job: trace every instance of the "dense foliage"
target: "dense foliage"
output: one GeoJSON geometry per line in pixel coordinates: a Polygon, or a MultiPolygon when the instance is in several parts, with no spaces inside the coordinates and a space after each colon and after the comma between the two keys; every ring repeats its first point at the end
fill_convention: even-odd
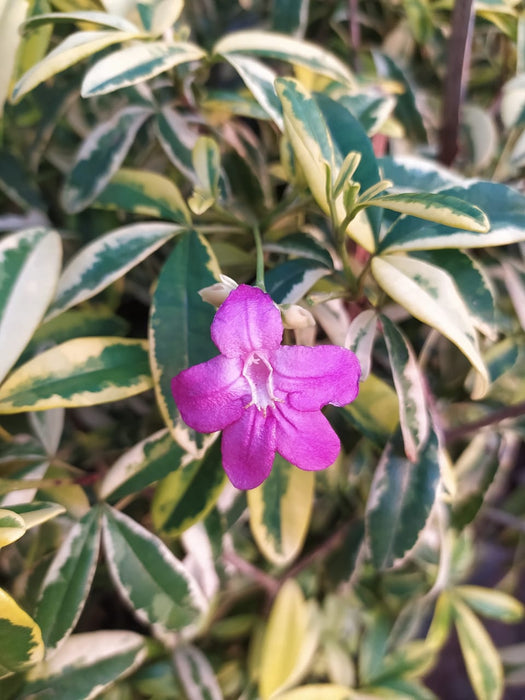
{"type": "Polygon", "coordinates": [[[0,0],[1,201],[0,228],[0,686],[1,699],[36,698],[319,700],[446,697],[496,700],[525,682],[523,604],[525,334],[525,153],[525,10],[519,0],[408,0],[365,2],[183,0],[0,0]],[[220,434],[195,432],[182,422],[171,391],[172,377],[219,354],[209,334],[215,311],[209,289],[222,300],[236,284],[263,286],[282,312],[285,345],[340,346],[354,351],[363,370],[357,400],[323,410],[343,445],[335,464],[324,471],[299,470],[277,452],[269,478],[248,492],[232,487],[222,467],[220,434]]]}

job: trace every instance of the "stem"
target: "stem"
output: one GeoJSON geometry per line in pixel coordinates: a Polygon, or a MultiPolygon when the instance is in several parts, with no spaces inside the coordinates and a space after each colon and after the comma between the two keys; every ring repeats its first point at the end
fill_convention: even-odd
{"type": "Polygon", "coordinates": [[[480,419],[446,430],[444,436],[447,443],[452,442],[480,429],[503,421],[510,418],[517,418],[525,415],[525,401],[517,404],[494,411],[480,419]]]}
{"type": "Polygon", "coordinates": [[[233,551],[227,551],[223,553],[223,560],[236,568],[240,572],[244,574],[266,591],[272,598],[276,595],[280,587],[280,582],[260,569],[238,555],[233,551]]]}
{"type": "Polygon", "coordinates": [[[448,44],[448,52],[447,69],[444,88],[443,111],[443,122],[440,137],[440,147],[439,160],[446,165],[450,165],[456,156],[458,149],[458,138],[460,119],[460,112],[468,77],[472,40],[474,17],[473,0],[455,0],[451,21],[452,32],[448,44]]]}
{"type": "Polygon", "coordinates": [[[258,224],[255,224],[253,228],[253,233],[255,241],[256,251],[256,286],[257,286],[264,291],[266,291],[264,279],[264,255],[263,251],[261,233],[258,224]]]}
{"type": "Polygon", "coordinates": [[[313,563],[322,559],[339,547],[342,543],[347,534],[351,524],[350,522],[346,522],[343,526],[302,559],[286,573],[284,580],[297,576],[301,571],[309,566],[313,563]]]}

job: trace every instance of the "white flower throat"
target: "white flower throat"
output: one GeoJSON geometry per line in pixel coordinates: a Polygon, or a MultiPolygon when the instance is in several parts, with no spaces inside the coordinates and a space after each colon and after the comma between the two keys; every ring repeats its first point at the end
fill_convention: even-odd
{"type": "Polygon", "coordinates": [[[266,356],[262,353],[256,351],[249,354],[244,362],[242,373],[248,382],[251,392],[251,401],[245,408],[254,405],[266,415],[266,411],[268,407],[275,408],[275,402],[280,400],[274,395],[273,376],[273,369],[266,356]]]}

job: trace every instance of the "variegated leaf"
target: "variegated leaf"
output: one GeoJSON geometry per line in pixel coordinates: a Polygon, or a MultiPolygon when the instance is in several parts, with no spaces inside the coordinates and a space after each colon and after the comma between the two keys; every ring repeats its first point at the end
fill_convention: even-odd
{"type": "Polygon", "coordinates": [[[55,503],[40,501],[28,503],[20,504],[10,506],[10,510],[20,516],[24,524],[26,529],[30,529],[39,525],[64,513],[65,509],[63,506],[55,503]]]}
{"type": "Polygon", "coordinates": [[[60,236],[55,231],[39,228],[26,230],[4,237],[0,243],[0,346],[2,350],[0,357],[0,381],[4,378],[24,349],[42,319],[55,291],[61,264],[62,252],[60,236]]]}
{"type": "Polygon", "coordinates": [[[82,10],[84,11],[61,12],[41,13],[30,18],[23,24],[22,31],[25,32],[32,30],[44,24],[78,23],[85,22],[91,24],[100,25],[107,28],[127,32],[139,32],[139,28],[128,20],[121,16],[93,10],[82,10]]]}
{"type": "Polygon", "coordinates": [[[139,619],[144,623],[157,625],[166,630],[181,632],[187,635],[194,631],[208,607],[206,599],[192,576],[161,540],[127,516],[114,509],[107,508],[105,512],[103,537],[107,563],[114,582],[121,596],[130,606],[139,619]]]}
{"type": "Polygon", "coordinates": [[[302,549],[308,530],[313,504],[315,481],[315,476],[313,472],[296,469],[280,456],[276,456],[270,475],[260,486],[247,492],[251,530],[258,547],[265,557],[274,565],[285,566],[291,563],[302,549]]]}
{"type": "Polygon", "coordinates": [[[24,535],[26,531],[26,526],[24,520],[16,513],[11,510],[0,508],[0,548],[4,547],[14,542],[24,535]]]}
{"type": "Polygon", "coordinates": [[[205,654],[196,647],[187,645],[176,648],[173,657],[173,661],[180,681],[184,689],[185,694],[188,700],[223,700],[223,695],[212,667],[205,654]]]}
{"type": "Polygon", "coordinates": [[[298,683],[310,666],[318,644],[319,634],[319,627],[315,620],[315,609],[308,605],[298,584],[294,579],[287,579],[280,589],[271,609],[261,648],[261,657],[259,677],[259,691],[261,700],[267,700],[271,697],[298,683]]]}
{"type": "Polygon", "coordinates": [[[72,635],[64,643],[50,658],[32,668],[26,676],[26,682],[21,690],[20,700],[28,700],[48,692],[51,687],[55,696],[64,700],[93,700],[122,676],[129,674],[146,660],[148,653],[145,638],[135,632],[120,630],[105,630],[72,635]]]}
{"type": "Polygon", "coordinates": [[[170,161],[187,177],[194,182],[196,181],[196,175],[193,168],[192,155],[198,136],[197,132],[192,130],[184,117],[173,109],[169,107],[164,107],[156,113],[155,128],[160,144],[170,161]]]}
{"type": "Polygon", "coordinates": [[[361,369],[361,376],[360,381],[364,382],[370,373],[373,347],[377,328],[377,314],[375,310],[370,309],[362,312],[352,320],[345,341],[344,346],[354,352],[358,358],[361,369]]]}
{"type": "Polygon", "coordinates": [[[184,5],[184,0],[142,0],[137,7],[144,28],[153,36],[157,36],[170,29],[180,16],[184,5]]]}
{"type": "Polygon", "coordinates": [[[97,562],[100,540],[100,520],[98,508],[94,508],[79,522],[74,524],[56,554],[43,580],[35,610],[35,619],[41,627],[44,641],[48,650],[55,649],[71,632],[79,618],[90,589],[97,562]]]}
{"type": "Polygon", "coordinates": [[[191,224],[191,216],[181,192],[172,180],[155,172],[128,168],[121,168],[111,180],[92,205],[100,206],[121,211],[126,211],[151,217],[170,220],[182,225],[191,224]]]}
{"type": "Polygon", "coordinates": [[[89,205],[103,189],[122,164],[141,126],[152,113],[151,109],[135,106],[131,106],[118,111],[109,121],[98,124],[95,128],[83,142],[76,156],[75,162],[65,181],[62,196],[63,205],[67,212],[74,213],[81,211],[89,205]]]}
{"type": "Polygon", "coordinates": [[[182,468],[186,453],[173,439],[168,429],[163,429],[138,443],[120,457],[110,468],[106,473],[99,489],[99,496],[103,499],[110,497],[114,501],[131,493],[136,493],[150,484],[166,477],[170,473],[182,468]]]}
{"type": "Polygon", "coordinates": [[[154,77],[178,65],[199,60],[205,56],[205,52],[197,45],[185,42],[169,43],[160,41],[138,43],[110,54],[93,65],[84,77],[81,88],[81,95],[85,97],[106,94],[125,87],[139,83],[154,77]]]}
{"type": "Polygon", "coordinates": [[[417,463],[413,463],[406,459],[402,454],[397,435],[388,443],[375,472],[366,509],[366,519],[367,535],[373,563],[376,568],[382,569],[391,567],[413,547],[426,523],[435,501],[440,473],[437,436],[431,432],[426,444],[420,452],[417,463]]]}
{"type": "Polygon", "coordinates": [[[67,264],[59,280],[54,300],[47,315],[46,321],[77,304],[93,297],[146,258],[171,238],[182,230],[180,225],[166,223],[140,222],[117,229],[97,238],[91,243],[79,251],[67,264]]]}
{"type": "Polygon", "coordinates": [[[400,423],[406,455],[411,461],[415,462],[421,449],[425,444],[429,435],[430,425],[429,416],[425,394],[424,379],[413,349],[405,335],[388,317],[381,315],[380,319],[382,324],[395,386],[399,400],[400,423]]]}
{"type": "Polygon", "coordinates": [[[479,374],[480,380],[477,384],[474,398],[481,398],[488,389],[489,379],[487,370],[481,355],[475,330],[468,311],[453,282],[449,275],[441,269],[422,261],[402,255],[385,255],[373,257],[371,264],[372,273],[380,287],[417,319],[435,328],[452,341],[465,355],[479,374]]]}
{"type": "Polygon", "coordinates": [[[193,461],[188,464],[180,464],[179,468],[164,478],[157,487],[151,507],[151,516],[156,529],[172,537],[176,537],[193,525],[197,522],[203,520],[213,507],[220,495],[227,481],[222,465],[220,446],[220,440],[215,440],[202,459],[193,461]]]}
{"type": "Polygon", "coordinates": [[[355,79],[348,67],[334,55],[317,45],[282,34],[255,30],[245,30],[228,34],[214,46],[213,53],[224,55],[232,53],[245,53],[276,60],[282,60],[297,65],[305,66],[313,71],[352,86],[355,85],[355,79]]]}
{"type": "Polygon", "coordinates": [[[485,233],[490,230],[490,223],[484,212],[478,207],[457,197],[441,193],[427,193],[413,192],[411,193],[387,194],[374,197],[370,202],[371,204],[395,211],[403,214],[461,229],[478,233],[485,233]]]}
{"type": "Polygon", "coordinates": [[[149,367],[146,341],[121,338],[76,338],[55,347],[37,356],[17,369],[0,388],[0,414],[6,414],[60,407],[88,406],[126,398],[150,389],[152,382],[149,367]]]}
{"type": "Polygon", "coordinates": [[[18,81],[12,90],[12,99],[16,102],[41,83],[56,74],[68,68],[83,59],[113,44],[120,43],[143,36],[139,31],[82,31],[70,35],[64,40],[41,61],[26,72],[18,81]]]}
{"type": "Polygon", "coordinates": [[[504,681],[503,666],[497,650],[487,632],[477,617],[461,600],[452,596],[453,615],[461,649],[471,684],[479,700],[499,700],[503,695],[504,681]]]}
{"type": "Polygon", "coordinates": [[[278,76],[273,70],[254,58],[240,54],[229,53],[225,55],[226,60],[233,66],[255,98],[261,106],[273,120],[282,131],[284,129],[281,105],[274,88],[275,81],[278,76]]]}
{"type": "Polygon", "coordinates": [[[0,624],[2,631],[0,638],[0,678],[23,669],[23,668],[40,661],[44,655],[44,646],[40,629],[34,621],[16,602],[10,595],[0,588],[0,624]]]}
{"type": "Polygon", "coordinates": [[[21,39],[20,34],[20,28],[25,18],[29,5],[28,0],[3,0],[0,6],[0,58],[2,69],[0,73],[0,119],[3,114],[4,104],[8,94],[17,54],[18,47],[21,39]]]}

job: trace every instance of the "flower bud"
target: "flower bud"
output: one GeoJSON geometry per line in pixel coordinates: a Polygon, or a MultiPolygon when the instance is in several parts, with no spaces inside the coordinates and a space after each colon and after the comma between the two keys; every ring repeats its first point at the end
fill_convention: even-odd
{"type": "Polygon", "coordinates": [[[307,309],[295,304],[290,305],[285,305],[281,306],[281,314],[284,328],[295,330],[315,326],[315,320],[312,314],[307,309]]]}
{"type": "Polygon", "coordinates": [[[202,299],[204,301],[212,305],[217,308],[224,302],[229,295],[238,285],[234,280],[225,275],[219,275],[220,281],[212,285],[202,289],[198,292],[202,299]]]}

